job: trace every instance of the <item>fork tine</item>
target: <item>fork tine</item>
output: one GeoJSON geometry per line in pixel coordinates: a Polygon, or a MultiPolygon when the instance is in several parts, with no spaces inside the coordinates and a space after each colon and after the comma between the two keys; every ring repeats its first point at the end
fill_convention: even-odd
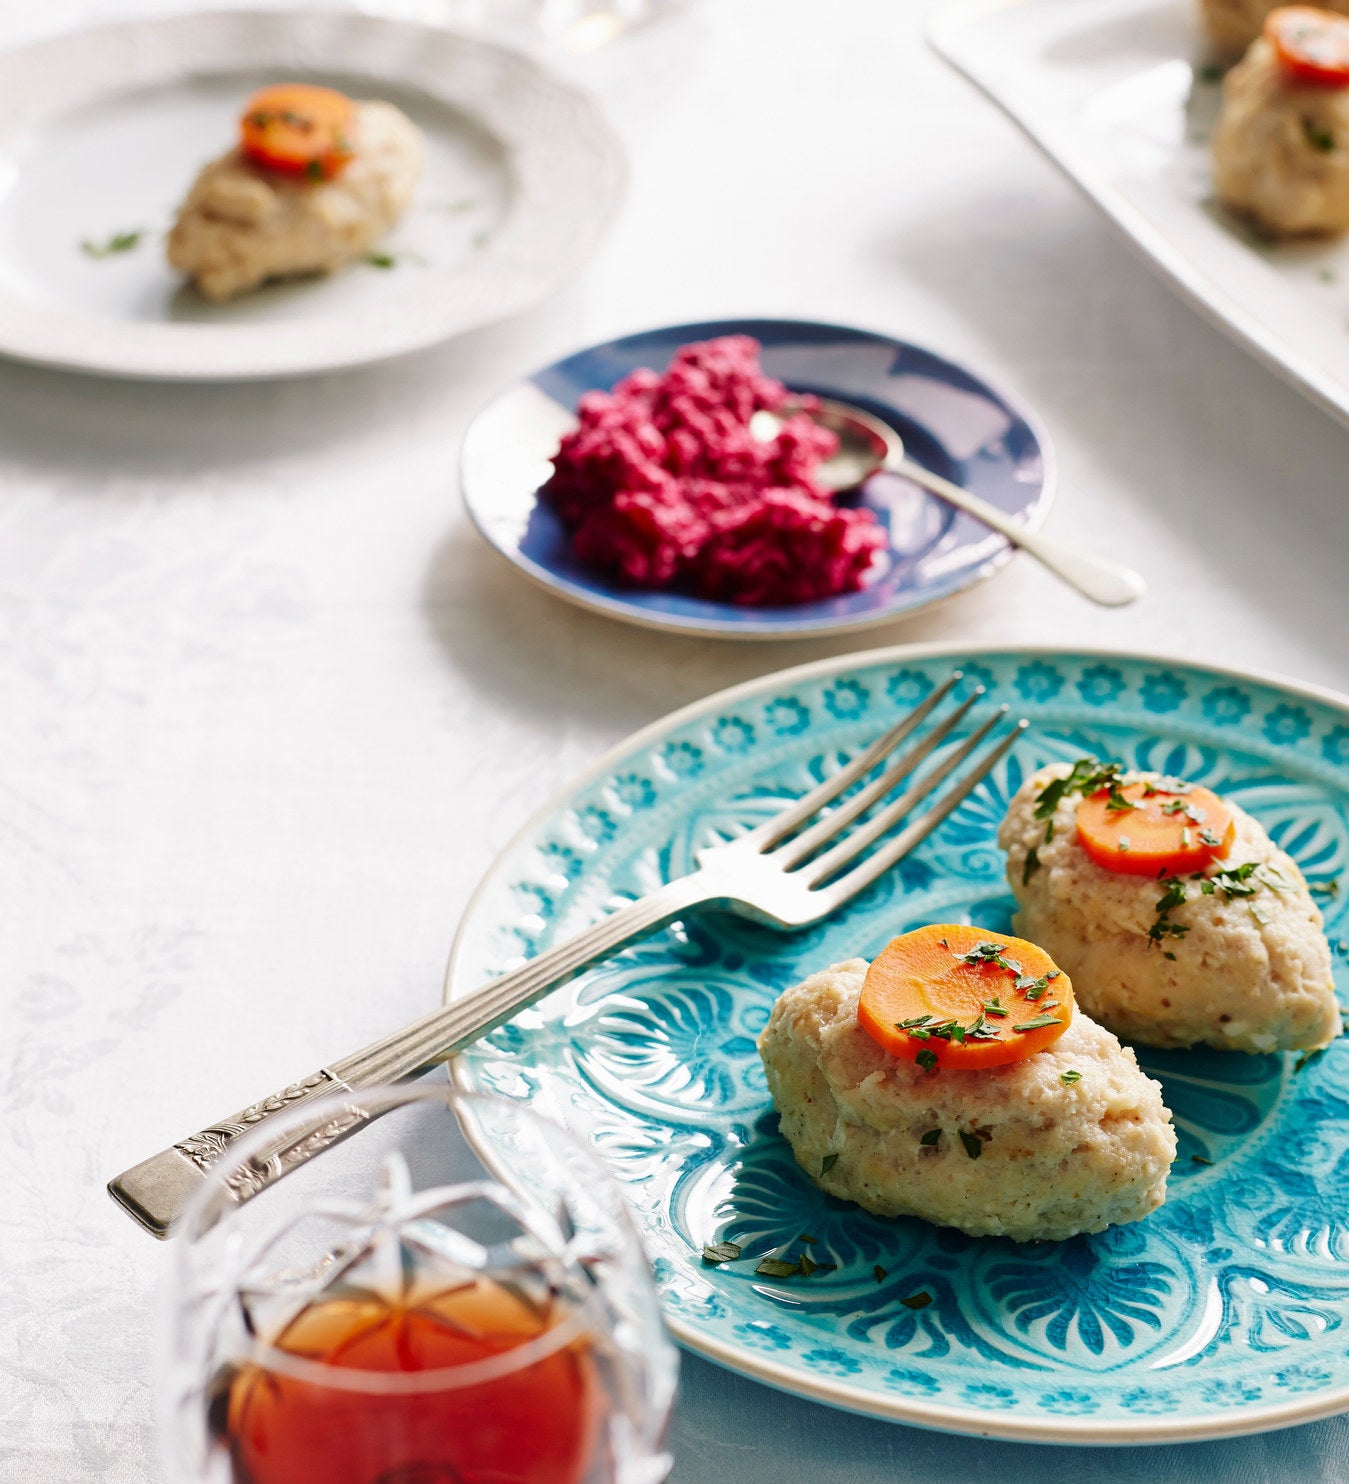
{"type": "Polygon", "coordinates": [[[1018,720],[1013,730],[980,758],[970,770],[929,810],[914,821],[896,837],[862,863],[821,891],[821,895],[827,899],[826,912],[831,912],[879,878],[926,838],[983,780],[1029,726],[1025,718],[1018,720]]]}
{"type": "Polygon", "coordinates": [[[973,752],[1006,715],[1009,707],[1003,705],[944,759],[912,784],[901,797],[888,805],[863,826],[842,839],[832,848],[802,868],[802,874],[812,886],[818,884],[837,874],[873,843],[891,830],[921,801],[931,795],[973,752]]]}
{"type": "Polygon", "coordinates": [[[943,721],[911,746],[875,780],[801,833],[770,853],[774,861],[784,869],[792,868],[839,835],[841,831],[912,773],[950,734],[986,692],[981,685],[943,721]]]}
{"type": "Polygon", "coordinates": [[[848,764],[805,795],[747,834],[743,839],[764,849],[771,848],[873,768],[920,725],[963,678],[963,671],[956,670],[909,714],[885,733],[848,764]]]}

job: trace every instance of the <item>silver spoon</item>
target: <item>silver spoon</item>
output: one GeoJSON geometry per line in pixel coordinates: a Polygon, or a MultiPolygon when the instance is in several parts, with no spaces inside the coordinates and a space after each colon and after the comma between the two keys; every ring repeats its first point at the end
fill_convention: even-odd
{"type": "Polygon", "coordinates": [[[861,409],[841,401],[819,398],[817,407],[808,410],[790,402],[777,412],[762,410],[754,414],[749,427],[754,436],[768,442],[789,416],[805,414],[839,438],[838,451],[815,471],[815,478],[833,492],[855,488],[881,469],[905,477],[978,520],[1027,552],[1090,600],[1109,607],[1131,603],[1147,591],[1143,577],[1123,565],[1062,544],[1022,527],[992,504],[906,458],[901,437],[884,422],[861,409]]]}

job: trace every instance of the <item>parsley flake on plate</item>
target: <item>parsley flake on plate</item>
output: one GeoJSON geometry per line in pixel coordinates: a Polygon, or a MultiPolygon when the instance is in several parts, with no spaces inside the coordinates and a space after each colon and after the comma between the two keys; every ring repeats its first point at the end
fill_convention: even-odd
{"type": "Polygon", "coordinates": [[[97,242],[87,239],[80,242],[81,252],[92,258],[101,259],[126,253],[138,247],[146,234],[143,228],[114,234],[102,242],[97,242]]]}

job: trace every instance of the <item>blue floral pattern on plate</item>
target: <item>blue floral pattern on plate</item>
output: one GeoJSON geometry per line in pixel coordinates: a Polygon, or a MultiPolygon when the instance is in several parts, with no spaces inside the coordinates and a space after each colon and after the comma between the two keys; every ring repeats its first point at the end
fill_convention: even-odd
{"type": "MultiPolygon", "coordinates": [[[[700,846],[753,825],[836,767],[958,666],[993,697],[1013,699],[1033,725],[996,771],[909,860],[828,923],[788,936],[724,915],[698,914],[591,971],[460,1057],[456,1075],[469,1084],[520,1098],[590,1136],[624,1182],[650,1250],[669,1321],[684,1344],[785,1388],[863,1411],[946,1428],[1043,1439],[1206,1437],[1349,1407],[1349,1043],[1342,1041],[1298,1069],[1296,1057],[1140,1051],[1142,1065],[1162,1082],[1180,1139],[1167,1204],[1146,1221],[1057,1245],[974,1239],[911,1219],[884,1221],[821,1193],[798,1168],[778,1131],[754,1043],[778,992],[813,969],[849,955],[871,956],[897,931],[944,917],[1007,930],[1012,906],[994,836],[1008,799],[1037,765],[1089,753],[1192,778],[1229,795],[1258,817],[1314,882],[1331,883],[1349,868],[1349,713],[1334,701],[1187,665],[1113,655],[904,649],[843,657],[717,696],[610,761],[512,843],[490,875],[457,942],[451,983],[466,987],[580,928],[608,907],[689,869],[700,846]],[[758,1258],[807,1251],[820,1267],[809,1279],[757,1276],[758,1258]],[[725,1239],[743,1246],[740,1262],[704,1266],[702,1244],[725,1239]]],[[[1349,986],[1349,933],[1341,897],[1322,899],[1342,990],[1349,986]]]]}

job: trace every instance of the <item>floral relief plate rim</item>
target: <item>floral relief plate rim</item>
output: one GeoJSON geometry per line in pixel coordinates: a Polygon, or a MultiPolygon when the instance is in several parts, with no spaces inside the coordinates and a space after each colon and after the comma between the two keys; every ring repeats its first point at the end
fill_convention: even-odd
{"type": "MultiPolygon", "coordinates": [[[[1273,1404],[1246,1399],[1241,1381],[1211,1380],[1208,1384],[1237,1398],[1237,1404],[1175,1411],[1171,1416],[1138,1413],[1112,1418],[1087,1415],[1017,1416],[869,1388],[843,1375],[809,1374],[800,1366],[763,1357],[747,1344],[729,1342],[711,1332],[711,1326],[677,1311],[677,1304],[663,1288],[662,1299],[669,1327],[682,1346],[717,1364],[791,1394],[846,1410],[941,1431],[1032,1442],[1077,1445],[1127,1445],[1207,1440],[1266,1431],[1315,1421],[1349,1409],[1349,1365],[1341,1364],[1339,1384],[1273,1404]]],[[[1203,682],[1256,687],[1275,694],[1279,713],[1291,702],[1309,702],[1338,713],[1334,734],[1349,739],[1349,698],[1327,688],[1293,681],[1276,674],[1135,650],[1056,646],[978,646],[945,642],[857,651],[771,673],[707,696],[631,734],[569,783],[531,817],[505,846],[469,901],[452,945],[444,983],[447,1001],[473,986],[465,960],[498,891],[524,851],[554,817],[621,764],[692,723],[712,718],[755,698],[766,700],[812,683],[836,681],[869,669],[941,663],[980,666],[989,662],[1036,667],[1066,662],[1084,667],[1155,666],[1203,682]]],[[[480,1088],[471,1053],[451,1064],[451,1076],[463,1086],[480,1088]]],[[[1269,744],[1298,750],[1309,740],[1305,733],[1277,737],[1270,721],[1269,744]]],[[[1085,1387],[1105,1376],[1084,1371],[1074,1377],[1085,1387]]],[[[650,1241],[645,1214],[634,1206],[634,1218],[650,1241]]],[[[830,1337],[817,1331],[810,1339],[823,1347],[830,1337]]],[[[1107,712],[1116,697],[1091,703],[1107,712]]],[[[1198,1179],[1221,1173],[1203,1170],[1198,1179]]]]}
{"type": "Polygon", "coordinates": [[[572,280],[598,249],[626,196],[628,167],[623,145],[592,93],[523,51],[476,32],[352,9],[292,6],[252,8],[245,5],[89,21],[0,51],[0,91],[13,106],[0,121],[0,355],[101,377],[213,383],[305,376],[368,365],[422,350],[530,307],[572,280]],[[237,98],[277,74],[304,77],[400,103],[423,131],[425,170],[412,204],[378,245],[398,272],[371,273],[356,261],[334,274],[267,284],[220,305],[203,300],[168,266],[159,240],[199,167],[226,146],[237,98]],[[143,148],[136,178],[117,177],[103,159],[104,138],[143,148]],[[114,230],[131,240],[128,250],[97,248],[114,230]]]}

